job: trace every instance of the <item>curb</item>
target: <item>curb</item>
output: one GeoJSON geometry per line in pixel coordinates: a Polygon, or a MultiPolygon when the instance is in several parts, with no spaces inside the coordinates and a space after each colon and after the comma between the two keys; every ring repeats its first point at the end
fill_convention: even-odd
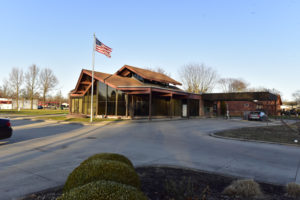
{"type": "Polygon", "coordinates": [[[210,133],[209,136],[221,139],[233,140],[240,141],[249,142],[258,143],[273,144],[280,145],[289,146],[296,147],[300,147],[299,145],[286,143],[280,143],[272,142],[257,140],[252,140],[240,138],[227,137],[223,136],[215,135],[215,133],[210,133]]]}
{"type": "MultiPolygon", "coordinates": [[[[169,119],[171,118],[159,119],[150,119],[152,120],[144,119],[125,120],[108,121],[92,122],[93,123],[87,122],[77,122],[75,121],[71,122],[67,121],[63,121],[47,119],[43,120],[45,119],[27,118],[23,118],[23,120],[39,121],[50,122],[56,122],[60,124],[73,124],[90,125],[94,126],[103,125],[109,125],[122,123],[121,124],[141,123],[146,123],[159,122],[170,121],[189,120],[202,119],[200,118],[191,118],[189,119],[183,118],[169,119]]],[[[17,118],[20,119],[22,118],[17,118]]]]}

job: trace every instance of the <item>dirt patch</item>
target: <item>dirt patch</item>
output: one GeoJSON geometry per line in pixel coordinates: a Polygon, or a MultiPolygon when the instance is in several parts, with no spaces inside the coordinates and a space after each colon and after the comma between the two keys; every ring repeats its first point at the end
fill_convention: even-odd
{"type": "MultiPolygon", "coordinates": [[[[242,200],[242,198],[236,197],[230,197],[222,194],[222,191],[235,180],[238,178],[234,177],[226,176],[215,174],[187,169],[168,167],[151,166],[153,167],[138,167],[136,170],[141,178],[142,186],[142,191],[152,200],[242,200]]],[[[263,183],[259,183],[259,184],[264,195],[258,199],[273,200],[291,200],[294,198],[287,197],[286,194],[285,187],[281,186],[263,183]]],[[[54,200],[62,194],[62,186],[60,187],[54,188],[32,194],[22,199],[24,200],[54,200]]]]}
{"type": "Polygon", "coordinates": [[[242,139],[253,140],[270,142],[291,144],[300,146],[300,134],[297,130],[300,124],[300,123],[296,123],[288,126],[284,125],[276,126],[253,127],[252,127],[229,130],[228,130],[215,133],[215,135],[225,137],[242,139]],[[294,141],[299,141],[297,142],[294,141]]]}

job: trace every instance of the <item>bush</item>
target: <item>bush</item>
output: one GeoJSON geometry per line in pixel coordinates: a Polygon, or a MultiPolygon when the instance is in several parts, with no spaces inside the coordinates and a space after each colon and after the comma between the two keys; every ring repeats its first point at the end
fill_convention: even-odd
{"type": "Polygon", "coordinates": [[[96,154],[83,161],[81,164],[84,164],[91,161],[92,160],[98,159],[107,160],[118,161],[126,164],[132,167],[133,169],[134,167],[132,163],[129,159],[122,155],[113,153],[99,153],[101,154],[96,154]]]}
{"type": "Polygon", "coordinates": [[[286,187],[287,191],[287,194],[292,197],[297,198],[299,198],[300,196],[300,185],[295,183],[288,183],[286,187]]]}
{"type": "Polygon", "coordinates": [[[65,193],[60,197],[56,200],[111,200],[118,200],[122,199],[127,200],[147,200],[148,198],[140,191],[134,187],[114,182],[110,181],[99,181],[95,182],[92,182],[82,186],[73,189],[66,193],[65,193]]]}
{"type": "Polygon", "coordinates": [[[138,176],[134,169],[126,164],[122,163],[118,161],[100,160],[93,160],[81,165],[73,170],[73,171],[69,176],[65,184],[64,188],[64,192],[68,191],[73,188],[95,181],[104,180],[109,181],[113,181],[124,184],[133,186],[139,189],[140,187],[140,181],[138,176]]]}
{"type": "Polygon", "coordinates": [[[231,185],[230,185],[224,189],[223,194],[230,196],[237,196],[249,198],[250,197],[258,197],[262,195],[262,193],[259,184],[254,181],[250,179],[248,180],[237,180],[231,183],[231,185]]]}

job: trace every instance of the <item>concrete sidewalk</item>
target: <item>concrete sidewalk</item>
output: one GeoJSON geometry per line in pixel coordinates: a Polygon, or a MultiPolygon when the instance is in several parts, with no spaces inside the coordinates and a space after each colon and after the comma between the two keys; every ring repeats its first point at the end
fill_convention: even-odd
{"type": "MultiPolygon", "coordinates": [[[[196,119],[187,120],[135,123],[118,123],[107,126],[83,126],[71,131],[66,131],[56,135],[33,139],[6,145],[0,145],[0,187],[1,199],[14,199],[27,194],[64,184],[69,173],[85,159],[89,156],[101,152],[112,152],[124,154],[132,160],[135,166],[154,165],[164,165],[179,166],[236,176],[252,178],[262,181],[280,184],[285,184],[289,182],[300,182],[300,174],[299,170],[300,160],[300,148],[279,145],[255,143],[227,140],[210,137],[209,134],[220,130],[253,126],[263,126],[261,122],[253,122],[217,119],[196,119]]],[[[45,130],[51,130],[52,126],[45,130]]]]}

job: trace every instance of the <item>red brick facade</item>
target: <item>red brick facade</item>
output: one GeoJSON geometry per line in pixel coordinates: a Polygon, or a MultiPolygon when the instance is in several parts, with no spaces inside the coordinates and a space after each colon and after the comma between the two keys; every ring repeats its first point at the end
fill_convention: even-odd
{"type": "Polygon", "coordinates": [[[243,93],[212,93],[203,95],[204,103],[206,114],[212,110],[213,114],[220,116],[221,115],[225,115],[228,109],[230,116],[244,116],[247,112],[259,110],[266,112],[269,116],[274,115],[280,115],[280,107],[282,104],[281,100],[280,95],[276,95],[268,92],[247,92],[243,93]]]}
{"type": "Polygon", "coordinates": [[[259,101],[255,102],[251,101],[225,101],[225,105],[226,103],[228,105],[228,109],[230,113],[230,115],[234,115],[234,116],[238,115],[239,116],[243,115],[244,112],[250,111],[261,110],[265,111],[268,115],[280,115],[280,104],[279,100],[275,101],[259,101]]]}

